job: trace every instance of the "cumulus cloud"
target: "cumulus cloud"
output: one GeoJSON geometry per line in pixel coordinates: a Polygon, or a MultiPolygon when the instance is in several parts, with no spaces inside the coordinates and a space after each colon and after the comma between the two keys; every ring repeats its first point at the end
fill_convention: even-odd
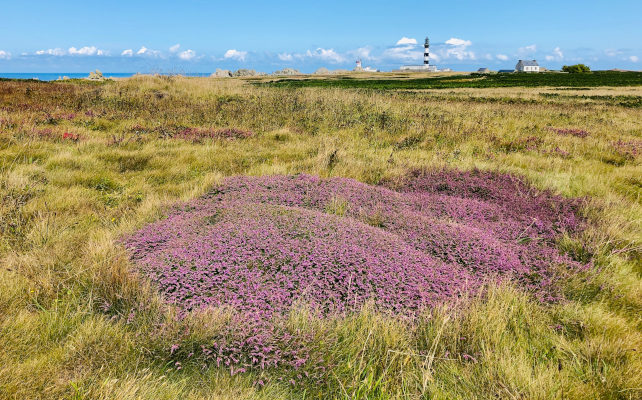
{"type": "Polygon", "coordinates": [[[179,58],[183,60],[189,60],[193,59],[196,55],[196,54],[193,50],[189,49],[180,53],[179,54],[179,58]]]}
{"type": "Polygon", "coordinates": [[[502,61],[506,61],[510,58],[507,55],[503,54],[498,54],[497,53],[496,58],[502,61]]]}
{"type": "Polygon", "coordinates": [[[240,61],[244,61],[245,60],[247,55],[247,51],[239,51],[235,49],[228,49],[224,55],[224,58],[228,59],[232,59],[240,61]]]}
{"type": "Polygon", "coordinates": [[[333,49],[328,49],[318,48],[314,51],[307,50],[306,55],[307,57],[316,58],[333,63],[340,63],[346,61],[345,57],[338,53],[333,49]]]}
{"type": "Polygon", "coordinates": [[[457,38],[449,38],[445,43],[450,45],[452,46],[467,47],[472,45],[472,42],[469,40],[465,40],[457,38]]]}
{"type": "Polygon", "coordinates": [[[564,58],[564,54],[563,53],[559,47],[557,47],[553,50],[553,54],[546,55],[545,58],[548,61],[561,60],[564,58]]]}
{"type": "Polygon", "coordinates": [[[0,59],[9,59],[11,56],[12,55],[8,52],[1,50],[0,51],[0,59]]]}
{"type": "Polygon", "coordinates": [[[133,56],[133,50],[131,49],[128,49],[124,50],[121,54],[121,56],[133,56]]]}
{"type": "Polygon", "coordinates": [[[639,57],[634,55],[632,56],[631,57],[630,55],[629,60],[633,62],[637,62],[639,61],[639,57]]]}
{"type": "Polygon", "coordinates": [[[108,55],[107,51],[100,49],[94,46],[85,46],[80,48],[72,47],[67,50],[60,48],[52,48],[44,50],[39,50],[35,52],[36,55],[40,55],[63,56],[67,55],[76,56],[103,56],[108,55]]]}
{"type": "Polygon", "coordinates": [[[523,55],[526,54],[531,54],[537,51],[537,46],[534,44],[518,48],[518,53],[523,55]]]}
{"type": "Polygon", "coordinates": [[[472,41],[456,38],[451,38],[445,42],[449,47],[442,49],[438,52],[443,58],[454,58],[458,60],[475,60],[477,55],[472,51],[468,50],[468,47],[472,45],[472,41]]]}
{"type": "Polygon", "coordinates": [[[71,55],[75,55],[90,56],[96,55],[101,56],[105,54],[105,52],[104,51],[99,49],[94,46],[86,46],[78,49],[74,47],[70,47],[67,52],[71,55]]]}
{"type": "Polygon", "coordinates": [[[382,58],[401,62],[411,62],[420,60],[423,56],[423,47],[417,45],[417,40],[413,38],[402,37],[395,45],[384,50],[381,56],[382,58]]]}
{"type": "Polygon", "coordinates": [[[142,46],[136,53],[137,55],[146,56],[156,56],[160,55],[160,51],[156,50],[149,49],[144,46],[142,46]]]}
{"type": "Polygon", "coordinates": [[[54,49],[40,50],[35,53],[37,55],[48,55],[61,56],[66,54],[65,50],[64,50],[60,48],[56,48],[54,49]]]}
{"type": "Polygon", "coordinates": [[[545,58],[547,61],[562,60],[564,57],[564,55],[560,48],[561,47],[557,47],[553,50],[553,54],[547,55],[546,54],[545,58]]]}
{"type": "Polygon", "coordinates": [[[397,46],[404,45],[415,45],[417,44],[417,40],[413,38],[402,37],[402,38],[398,40],[396,44],[397,46]]]}
{"type": "Polygon", "coordinates": [[[292,61],[294,58],[292,54],[286,53],[280,53],[279,52],[278,57],[281,61],[292,61]]]}
{"type": "Polygon", "coordinates": [[[169,48],[170,52],[174,53],[178,51],[180,47],[180,44],[176,44],[170,47],[169,48]]]}
{"type": "Polygon", "coordinates": [[[376,58],[371,54],[372,50],[368,47],[362,47],[348,52],[350,55],[360,59],[367,60],[372,60],[376,58]]]}

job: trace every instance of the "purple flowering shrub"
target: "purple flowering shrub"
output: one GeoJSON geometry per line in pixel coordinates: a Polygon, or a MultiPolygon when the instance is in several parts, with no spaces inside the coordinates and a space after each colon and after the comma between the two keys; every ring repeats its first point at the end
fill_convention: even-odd
{"type": "Polygon", "coordinates": [[[550,127],[548,129],[558,134],[558,135],[567,136],[574,136],[580,138],[585,138],[589,136],[589,132],[585,130],[581,129],[573,128],[556,128],[550,127]]]}
{"type": "Polygon", "coordinates": [[[480,289],[487,281],[513,280],[545,301],[555,300],[558,296],[554,281],[561,271],[574,271],[581,266],[555,249],[555,240],[563,232],[579,230],[578,202],[535,189],[513,176],[483,172],[415,171],[399,181],[373,186],[342,178],[323,179],[309,175],[229,178],[208,194],[176,209],[164,220],[149,225],[124,240],[132,258],[142,273],[154,283],[167,301],[186,311],[209,307],[227,307],[233,314],[227,329],[200,350],[203,356],[234,371],[282,365],[299,368],[309,356],[305,339],[286,330],[282,322],[294,306],[303,304],[319,316],[341,314],[357,310],[367,302],[373,303],[378,310],[411,317],[426,307],[456,298],[467,291],[480,289]]]}

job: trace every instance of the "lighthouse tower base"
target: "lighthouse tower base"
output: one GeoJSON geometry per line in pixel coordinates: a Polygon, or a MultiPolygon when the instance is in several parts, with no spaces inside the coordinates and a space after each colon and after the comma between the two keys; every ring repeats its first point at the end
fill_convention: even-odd
{"type": "Polygon", "coordinates": [[[400,71],[408,71],[427,72],[438,72],[437,66],[424,64],[422,65],[405,65],[400,67],[400,71]]]}

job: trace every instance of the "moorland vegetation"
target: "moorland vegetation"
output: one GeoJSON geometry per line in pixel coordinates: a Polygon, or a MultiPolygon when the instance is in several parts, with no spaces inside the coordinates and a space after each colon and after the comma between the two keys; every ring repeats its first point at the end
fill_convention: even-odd
{"type": "Polygon", "coordinates": [[[634,399],[641,395],[642,227],[642,91],[639,77],[624,74],[604,86],[586,83],[602,74],[557,74],[584,81],[562,87],[531,82],[517,87],[476,87],[483,77],[447,77],[444,89],[406,90],[429,80],[395,79],[333,79],[317,80],[229,79],[138,76],[116,81],[0,81],[0,396],[6,398],[221,399],[266,398],[579,398],[634,399]]]}

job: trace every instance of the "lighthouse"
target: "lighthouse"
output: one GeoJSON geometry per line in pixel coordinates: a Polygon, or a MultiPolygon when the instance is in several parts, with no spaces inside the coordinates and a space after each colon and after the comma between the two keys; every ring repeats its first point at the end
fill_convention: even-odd
{"type": "Polygon", "coordinates": [[[429,38],[427,37],[425,38],[424,49],[424,65],[427,66],[429,65],[429,38]]]}
{"type": "Polygon", "coordinates": [[[430,44],[428,36],[425,39],[424,45],[423,60],[423,64],[411,65],[404,65],[400,67],[399,71],[406,71],[427,72],[437,72],[438,70],[436,66],[430,64],[430,59],[429,48],[430,44]]]}

